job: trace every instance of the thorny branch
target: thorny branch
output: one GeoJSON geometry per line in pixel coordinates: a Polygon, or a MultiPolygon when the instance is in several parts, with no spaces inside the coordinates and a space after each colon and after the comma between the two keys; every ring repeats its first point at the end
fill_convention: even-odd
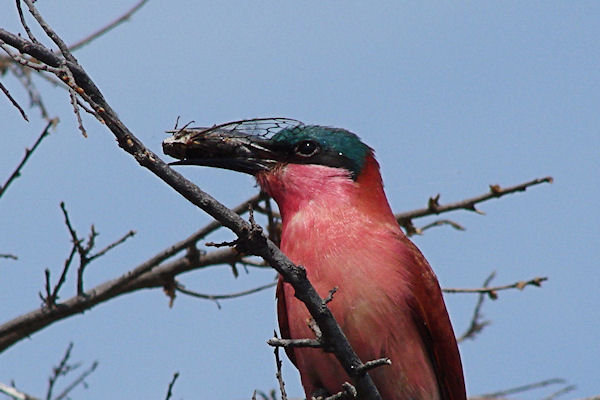
{"type": "MultiPolygon", "coordinates": [[[[476,205],[482,202],[495,198],[499,198],[508,194],[524,191],[529,187],[544,183],[553,183],[553,177],[547,177],[535,179],[521,184],[503,188],[496,184],[489,186],[489,191],[481,195],[456,202],[443,205],[439,204],[440,194],[436,195],[428,200],[428,206],[424,208],[396,214],[396,218],[401,226],[405,229],[408,235],[423,233],[423,228],[419,229],[414,226],[412,220],[417,218],[434,215],[438,215],[444,213],[457,210],[463,210],[472,211],[481,214],[485,214],[477,209],[476,205]]],[[[450,220],[446,222],[458,230],[460,225],[456,226],[450,220]]]]}

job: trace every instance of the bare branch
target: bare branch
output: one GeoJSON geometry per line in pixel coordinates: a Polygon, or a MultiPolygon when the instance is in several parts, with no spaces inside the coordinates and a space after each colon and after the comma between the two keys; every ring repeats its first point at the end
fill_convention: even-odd
{"type": "Polygon", "coordinates": [[[98,30],[92,33],[86,37],[74,43],[69,46],[69,50],[75,51],[113,29],[122,23],[126,21],[145,4],[149,0],[141,0],[132,7],[132,8],[116,19],[98,30]]]}
{"type": "Polygon", "coordinates": [[[521,393],[532,390],[556,384],[560,384],[565,383],[565,380],[560,378],[553,378],[529,384],[507,389],[495,392],[472,397],[471,400],[482,400],[502,398],[512,394],[521,393]]]}
{"type": "Polygon", "coordinates": [[[22,391],[18,390],[13,386],[9,386],[2,383],[0,383],[0,393],[3,393],[15,400],[41,400],[28,394],[22,391]]]}
{"type": "Polygon", "coordinates": [[[73,348],[73,343],[71,342],[68,346],[58,366],[54,367],[51,375],[48,380],[48,387],[47,391],[46,400],[52,400],[52,394],[54,386],[59,378],[66,375],[71,371],[78,368],[80,365],[80,363],[74,364],[68,364],[71,356],[71,352],[73,348]]]}
{"type": "Polygon", "coordinates": [[[529,187],[544,183],[553,183],[553,177],[545,177],[536,179],[510,187],[502,188],[498,185],[490,185],[490,189],[487,193],[457,202],[444,205],[439,204],[439,194],[429,199],[427,207],[397,214],[395,215],[398,222],[405,229],[409,235],[418,233],[418,229],[413,224],[412,220],[418,218],[434,215],[438,215],[444,213],[457,210],[466,210],[484,214],[475,207],[478,204],[494,198],[499,198],[505,195],[514,193],[524,191],[529,187]]]}
{"type": "Polygon", "coordinates": [[[96,253],[88,257],[88,259],[90,262],[97,258],[98,258],[104,255],[109,251],[123,243],[128,239],[136,235],[137,231],[131,230],[128,232],[122,237],[104,248],[96,253]]]}
{"type": "Polygon", "coordinates": [[[13,105],[20,113],[24,119],[28,122],[30,122],[29,121],[28,117],[23,109],[18,103],[12,96],[6,87],[0,82],[0,90],[2,90],[6,96],[13,105]]]}
{"type": "Polygon", "coordinates": [[[46,268],[46,284],[47,296],[43,299],[45,303],[46,307],[52,307],[56,305],[56,301],[58,298],[58,294],[62,286],[66,280],[66,276],[69,268],[72,262],[74,256],[76,252],[76,248],[77,247],[73,246],[68,257],[66,259],[59,279],[51,293],[48,293],[49,284],[50,276],[50,271],[46,268]]]}
{"type": "Polygon", "coordinates": [[[10,259],[14,260],[18,260],[18,257],[16,255],[10,254],[0,254],[0,258],[10,259]]]}
{"type": "Polygon", "coordinates": [[[33,43],[35,43],[39,44],[39,42],[34,36],[26,22],[21,6],[21,2],[20,0],[16,0],[16,5],[20,19],[21,23],[25,30],[28,36],[33,43]]]}
{"type": "Polygon", "coordinates": [[[170,399],[172,396],[172,390],[174,386],[175,382],[179,376],[179,372],[175,372],[168,386],[168,390],[166,395],[165,400],[170,400],[170,399]]]}
{"type": "Polygon", "coordinates": [[[556,391],[542,399],[543,400],[553,400],[559,397],[576,389],[576,385],[568,385],[563,388],[556,391]]]}
{"type": "Polygon", "coordinates": [[[532,286],[541,287],[541,283],[549,279],[546,277],[536,277],[526,281],[519,281],[511,284],[491,287],[473,288],[444,288],[442,292],[451,293],[477,293],[486,294],[493,300],[497,299],[498,295],[497,292],[502,290],[515,289],[523,290],[527,286],[532,286]]]}
{"type": "Polygon", "coordinates": [[[9,185],[17,178],[21,175],[21,171],[27,162],[31,155],[35,152],[39,145],[45,137],[49,135],[50,128],[54,126],[58,123],[58,119],[54,118],[48,122],[43,130],[36,140],[30,150],[26,148],[24,156],[13,172],[9,177],[5,183],[0,188],[0,197],[4,194],[9,185]]]}
{"type": "MultiPolygon", "coordinates": [[[[7,67],[18,80],[25,89],[29,97],[30,107],[39,107],[42,118],[48,120],[48,112],[36,87],[31,77],[31,70],[22,66],[21,64],[15,63],[13,61],[10,57],[0,57],[0,63],[7,63],[7,67]]],[[[39,73],[40,76],[55,85],[60,84],[60,82],[56,79],[47,74],[39,73]]]]}
{"type": "MultiPolygon", "coordinates": [[[[274,352],[276,364],[276,377],[278,382],[282,400],[286,400],[288,399],[287,394],[285,388],[285,383],[282,376],[282,370],[281,372],[282,363],[279,356],[279,347],[276,346],[274,349],[274,352]]],[[[277,338],[277,334],[274,330],[274,334],[275,338],[277,338]]]]}
{"type": "MultiPolygon", "coordinates": [[[[184,256],[171,262],[158,266],[161,262],[171,256],[170,249],[159,253],[130,271],[117,278],[103,283],[87,291],[85,296],[74,296],[62,302],[59,307],[47,308],[42,307],[24,314],[0,325],[0,352],[26,337],[57,321],[85,311],[98,304],[121,295],[145,288],[162,288],[171,281],[173,276],[192,270],[216,265],[229,264],[237,260],[239,256],[235,250],[231,249],[220,250],[204,254],[200,254],[194,259],[184,256]]],[[[49,286],[46,290],[51,293],[49,286]]]]}
{"type": "Polygon", "coordinates": [[[94,372],[98,365],[98,361],[94,361],[90,367],[84,371],[56,397],[52,400],[63,400],[71,391],[84,382],[87,377],[94,372]]]}
{"type": "MultiPolygon", "coordinates": [[[[486,326],[490,324],[490,321],[481,321],[482,317],[481,310],[486,294],[481,292],[478,297],[478,300],[474,309],[473,315],[469,326],[464,333],[457,338],[457,343],[460,343],[467,339],[474,339],[476,335],[482,331],[486,326]]],[[[486,279],[483,284],[484,288],[488,286],[491,281],[495,276],[495,272],[492,272],[486,279]]]]}
{"type": "MultiPolygon", "coordinates": [[[[67,45],[63,41],[46,22],[38,11],[33,4],[33,0],[23,0],[28,7],[30,12],[44,31],[49,38],[57,45],[61,52],[64,59],[74,64],[78,64],[77,60],[70,52],[67,45]]],[[[32,40],[33,43],[38,44],[40,43],[35,40],[32,40]]],[[[25,29],[27,30],[26,26],[24,25],[25,29]]]]}
{"type": "Polygon", "coordinates": [[[218,300],[238,298],[244,296],[255,293],[274,287],[276,285],[276,281],[272,283],[266,284],[255,288],[235,293],[218,295],[204,294],[193,291],[187,289],[182,285],[178,283],[175,284],[175,289],[179,292],[193,297],[215,301],[220,310],[221,306],[218,300]]]}
{"type": "Polygon", "coordinates": [[[435,227],[446,225],[448,225],[457,230],[463,231],[467,230],[463,226],[454,221],[447,219],[440,219],[425,225],[420,228],[416,228],[417,234],[421,234],[426,230],[435,227]]]}

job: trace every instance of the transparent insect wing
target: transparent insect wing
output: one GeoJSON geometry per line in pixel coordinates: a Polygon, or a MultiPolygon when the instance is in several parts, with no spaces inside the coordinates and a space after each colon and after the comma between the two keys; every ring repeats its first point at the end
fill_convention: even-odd
{"type": "Polygon", "coordinates": [[[268,139],[281,130],[291,128],[302,126],[303,124],[299,121],[287,118],[257,118],[255,119],[243,120],[225,123],[208,128],[191,128],[195,133],[199,135],[211,133],[216,134],[222,132],[224,136],[231,137],[236,137],[236,133],[240,133],[240,137],[258,137],[268,139]]]}

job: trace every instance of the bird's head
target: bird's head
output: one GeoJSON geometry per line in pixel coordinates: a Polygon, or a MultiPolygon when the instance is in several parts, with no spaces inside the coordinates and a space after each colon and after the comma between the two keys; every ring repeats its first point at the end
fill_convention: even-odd
{"type": "Polygon", "coordinates": [[[283,214],[290,208],[297,209],[304,201],[313,201],[326,198],[328,202],[347,199],[350,195],[369,196],[382,192],[378,165],[373,156],[373,151],[353,133],[343,129],[314,125],[305,125],[295,120],[283,119],[259,119],[230,123],[209,128],[196,128],[180,130],[163,142],[163,149],[166,154],[178,159],[173,165],[198,165],[224,168],[254,175],[262,188],[276,200],[283,214]]]}

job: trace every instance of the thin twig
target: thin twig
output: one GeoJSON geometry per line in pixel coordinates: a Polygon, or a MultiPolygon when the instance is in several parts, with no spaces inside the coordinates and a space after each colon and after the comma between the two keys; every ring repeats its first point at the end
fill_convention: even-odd
{"type": "MultiPolygon", "coordinates": [[[[474,339],[475,336],[483,330],[486,326],[490,324],[490,321],[482,321],[481,309],[487,293],[479,293],[478,300],[474,309],[473,315],[469,326],[464,333],[457,338],[457,343],[460,343],[467,339],[474,339]]],[[[492,272],[486,279],[483,284],[483,287],[486,288],[495,276],[495,272],[492,272]]]]}
{"type": "Polygon", "coordinates": [[[549,177],[540,178],[516,185],[504,188],[502,188],[498,185],[490,185],[489,191],[481,195],[465,199],[458,202],[441,205],[439,203],[440,194],[429,199],[427,207],[406,212],[395,214],[395,216],[400,225],[406,229],[407,233],[412,234],[419,232],[412,222],[413,219],[433,215],[438,215],[447,212],[458,210],[466,210],[484,214],[476,208],[476,204],[495,198],[499,198],[505,195],[517,192],[525,191],[529,187],[544,183],[552,183],[554,178],[549,177]]]}
{"type": "Polygon", "coordinates": [[[71,342],[68,346],[58,366],[54,367],[51,375],[48,380],[48,387],[46,396],[46,400],[52,400],[52,393],[55,385],[58,379],[62,376],[64,376],[73,370],[79,367],[81,363],[72,364],[68,364],[71,356],[71,352],[73,348],[73,343],[71,342]]]}
{"type": "Polygon", "coordinates": [[[36,71],[45,71],[50,72],[56,75],[60,73],[61,69],[47,64],[34,62],[23,57],[19,54],[16,54],[12,52],[8,44],[4,41],[0,39],[0,46],[7,54],[10,58],[16,62],[21,65],[29,68],[36,71]]]}
{"type": "Polygon", "coordinates": [[[446,288],[442,289],[443,292],[448,293],[476,293],[487,294],[490,298],[494,300],[498,298],[497,292],[503,290],[516,289],[523,290],[527,286],[532,286],[541,287],[541,283],[549,279],[546,277],[536,277],[526,281],[519,281],[511,284],[491,287],[471,288],[446,288]]]}
{"type": "Polygon", "coordinates": [[[568,385],[563,388],[558,390],[543,398],[542,400],[553,400],[559,397],[576,389],[576,385],[568,385]]]}
{"type": "Polygon", "coordinates": [[[23,109],[18,103],[12,96],[6,87],[0,82],[0,90],[2,90],[6,96],[13,105],[20,113],[23,118],[28,122],[30,122],[29,121],[28,117],[23,109]]]}
{"type": "Polygon", "coordinates": [[[176,282],[175,289],[179,292],[193,297],[215,301],[219,309],[221,308],[220,304],[218,300],[238,298],[244,296],[255,293],[274,287],[277,283],[275,282],[264,285],[255,288],[235,293],[218,295],[204,294],[193,291],[187,289],[182,285],[176,282]]]}
{"type": "Polygon", "coordinates": [[[16,255],[10,254],[0,254],[0,258],[10,259],[14,260],[18,260],[18,257],[16,255]]]}
{"type": "Polygon", "coordinates": [[[474,397],[474,399],[492,399],[499,398],[518,393],[520,393],[552,385],[565,383],[565,380],[560,378],[553,378],[529,384],[507,389],[491,393],[479,395],[474,397]]]}
{"type": "Polygon", "coordinates": [[[71,391],[84,382],[87,377],[94,372],[98,365],[98,361],[94,361],[88,369],[84,371],[70,384],[58,395],[51,400],[63,400],[71,391]]]}
{"type": "MultiPolygon", "coordinates": [[[[17,63],[10,61],[8,67],[12,73],[20,82],[27,92],[30,102],[30,107],[39,107],[42,119],[48,120],[48,113],[40,94],[31,78],[31,70],[17,63]]],[[[54,78],[47,74],[41,73],[39,70],[38,75],[55,85],[61,82],[54,78]]],[[[9,56],[4,59],[11,60],[9,56]]]]}
{"type": "Polygon", "coordinates": [[[70,221],[70,219],[64,202],[60,202],[60,207],[63,213],[65,224],[67,227],[71,236],[71,240],[80,255],[85,253],[85,251],[81,244],[82,240],[78,236],[70,221]]]}
{"type": "Polygon", "coordinates": [[[23,0],[27,5],[31,14],[33,16],[49,38],[57,45],[64,59],[74,64],[78,65],[77,59],[71,54],[68,47],[64,42],[54,31],[50,26],[43,18],[33,4],[33,0],[23,0]]]}
{"type": "Polygon", "coordinates": [[[35,151],[44,138],[49,135],[49,129],[57,124],[58,120],[56,118],[49,121],[36,140],[33,146],[29,149],[26,148],[24,157],[20,162],[4,184],[0,188],[0,197],[4,194],[9,185],[17,178],[20,176],[22,169],[30,157],[35,151]]]}
{"type": "Polygon", "coordinates": [[[170,399],[172,396],[172,390],[174,386],[175,382],[179,376],[179,372],[175,372],[168,386],[168,390],[166,395],[165,400],[170,400],[170,399]]]}
{"type": "Polygon", "coordinates": [[[447,219],[439,219],[441,220],[437,220],[425,225],[420,228],[416,228],[417,232],[415,233],[421,234],[426,230],[435,227],[446,225],[448,225],[457,230],[464,231],[466,230],[466,228],[454,221],[447,219]]]}
{"type": "Polygon", "coordinates": [[[31,31],[31,30],[27,24],[21,7],[21,0],[16,0],[16,5],[21,23],[25,30],[30,40],[34,43],[38,44],[40,43],[35,37],[31,31]]]}
{"type": "Polygon", "coordinates": [[[122,237],[104,248],[96,253],[88,257],[88,259],[90,262],[97,258],[102,256],[104,255],[109,251],[123,243],[128,239],[136,235],[137,231],[131,230],[128,232],[122,237]]]}
{"type": "MultiPolygon", "coordinates": [[[[73,245],[69,255],[65,261],[60,277],[53,290],[51,295],[46,299],[46,305],[49,307],[56,305],[56,301],[58,298],[58,294],[62,286],[66,280],[67,273],[72,262],[74,256],[76,252],[76,247],[77,246],[73,245]]],[[[47,278],[49,278],[49,274],[48,272],[47,278]]]]}
{"type": "Polygon", "coordinates": [[[82,39],[74,43],[69,46],[69,50],[73,51],[77,50],[87,44],[91,42],[114,28],[127,20],[149,0],[142,0],[135,4],[132,8],[116,19],[98,30],[94,32],[82,39]]]}
{"type": "MultiPolygon", "coordinates": [[[[280,360],[279,351],[279,347],[275,346],[274,351],[275,358],[276,364],[276,377],[279,384],[279,387],[281,395],[281,400],[287,400],[287,394],[285,388],[285,383],[282,376],[282,372],[281,369],[282,365],[282,361],[280,360]]],[[[274,330],[274,337],[276,338],[278,337],[276,332],[274,330]]]]}

